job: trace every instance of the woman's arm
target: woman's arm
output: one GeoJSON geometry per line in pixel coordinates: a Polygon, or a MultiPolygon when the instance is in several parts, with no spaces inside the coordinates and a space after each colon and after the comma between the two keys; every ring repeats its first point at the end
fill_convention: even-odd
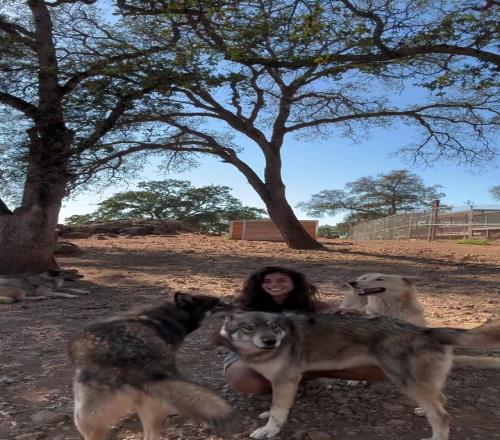
{"type": "Polygon", "coordinates": [[[315,300],[314,303],[314,309],[315,313],[335,313],[339,311],[340,309],[340,303],[335,303],[331,301],[315,300]]]}
{"type": "Polygon", "coordinates": [[[318,300],[314,302],[315,313],[324,314],[334,314],[336,313],[347,314],[351,313],[355,314],[364,315],[364,312],[356,309],[346,308],[341,308],[340,302],[335,303],[327,301],[322,301],[318,300]]]}

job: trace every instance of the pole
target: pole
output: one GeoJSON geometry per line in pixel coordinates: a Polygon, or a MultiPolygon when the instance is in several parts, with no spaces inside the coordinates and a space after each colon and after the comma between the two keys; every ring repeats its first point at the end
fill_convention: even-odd
{"type": "Polygon", "coordinates": [[[431,214],[431,222],[429,230],[429,234],[428,241],[432,241],[435,240],[436,236],[437,227],[438,219],[438,214],[439,210],[440,200],[434,200],[433,202],[431,214]]]}
{"type": "Polygon", "coordinates": [[[471,240],[472,240],[473,236],[473,228],[472,230],[473,222],[473,207],[472,205],[470,206],[469,215],[468,234],[468,239],[471,240]]]}

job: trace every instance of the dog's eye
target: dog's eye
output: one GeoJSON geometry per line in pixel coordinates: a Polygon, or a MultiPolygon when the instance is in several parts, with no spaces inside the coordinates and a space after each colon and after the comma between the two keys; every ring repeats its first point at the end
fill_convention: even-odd
{"type": "Polygon", "coordinates": [[[268,326],[271,330],[275,331],[279,331],[281,330],[281,326],[279,324],[275,323],[269,323],[268,326]]]}
{"type": "Polygon", "coordinates": [[[249,325],[244,325],[239,328],[239,330],[244,331],[242,332],[248,333],[253,331],[255,327],[253,325],[247,324],[249,325]]]}
{"type": "Polygon", "coordinates": [[[376,278],[375,281],[383,281],[383,278],[376,278]]]}

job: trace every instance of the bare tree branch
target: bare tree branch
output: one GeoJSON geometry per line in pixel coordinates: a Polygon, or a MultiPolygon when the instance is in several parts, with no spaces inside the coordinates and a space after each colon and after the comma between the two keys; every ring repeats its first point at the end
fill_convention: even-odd
{"type": "Polygon", "coordinates": [[[27,46],[34,50],[36,49],[36,44],[34,39],[35,35],[19,24],[10,22],[5,20],[4,17],[0,16],[0,31],[4,32],[8,35],[15,41],[22,44],[27,46]]]}
{"type": "Polygon", "coordinates": [[[37,107],[29,103],[22,99],[5,92],[0,92],[0,102],[7,105],[12,107],[21,112],[32,119],[37,119],[40,115],[37,107]]]}
{"type": "Polygon", "coordinates": [[[7,215],[12,214],[12,212],[8,207],[3,201],[4,200],[0,199],[0,215],[7,215]]]}

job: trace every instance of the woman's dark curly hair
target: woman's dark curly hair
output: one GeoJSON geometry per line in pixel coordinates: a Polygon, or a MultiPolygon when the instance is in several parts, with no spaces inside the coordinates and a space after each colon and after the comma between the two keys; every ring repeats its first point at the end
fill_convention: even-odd
{"type": "Polygon", "coordinates": [[[254,273],[245,281],[241,295],[236,299],[237,306],[247,309],[260,311],[277,312],[284,310],[289,310],[314,311],[314,300],[318,295],[317,287],[308,282],[304,274],[294,270],[276,266],[268,266],[254,273]],[[265,276],[274,273],[279,273],[290,277],[293,283],[294,287],[283,304],[278,304],[273,300],[271,296],[262,289],[262,284],[265,276]]]}

